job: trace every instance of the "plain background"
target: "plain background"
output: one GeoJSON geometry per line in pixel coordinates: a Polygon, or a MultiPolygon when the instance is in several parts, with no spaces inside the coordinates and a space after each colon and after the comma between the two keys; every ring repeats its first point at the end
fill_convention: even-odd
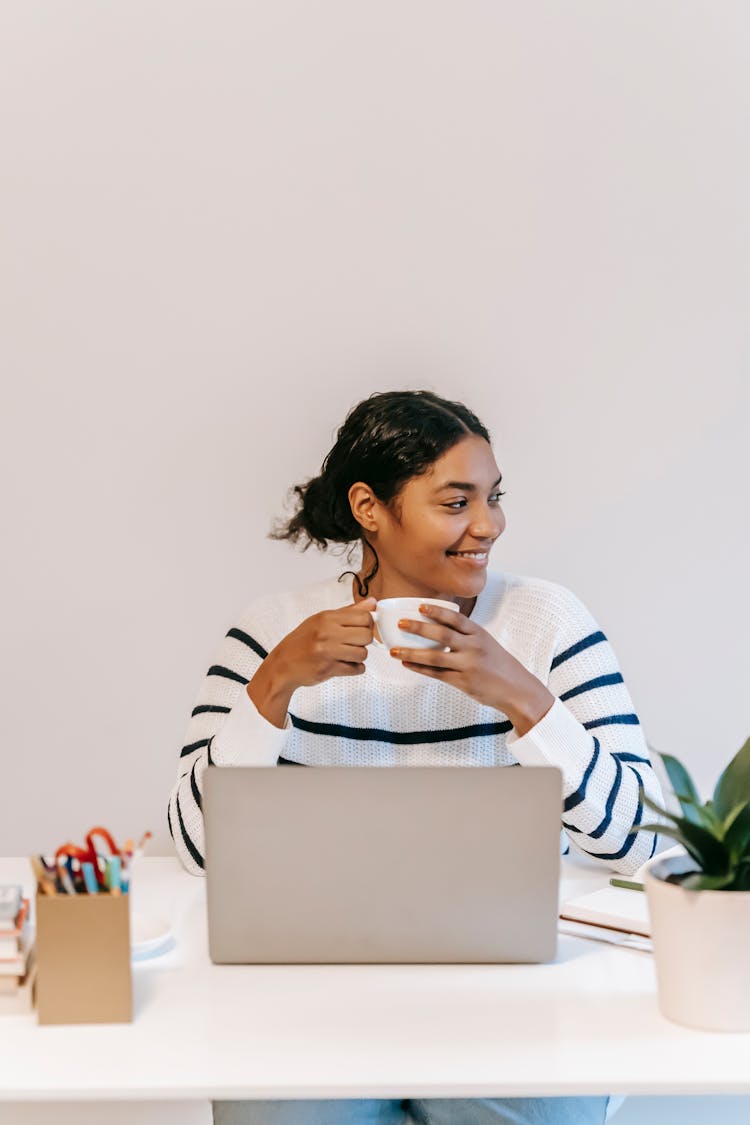
{"type": "Polygon", "coordinates": [[[507,529],[493,555],[494,568],[561,581],[589,606],[615,648],[649,742],[686,760],[704,793],[750,733],[747,707],[748,563],[747,448],[750,257],[750,12],[744,2],[493,2],[305,0],[18,3],[0,6],[2,427],[3,755],[0,855],[44,852],[102,822],[119,838],[154,831],[152,853],[169,853],[165,807],[195,694],[221,640],[249,599],[340,573],[345,560],[266,539],[291,486],[317,473],[349,408],[374,391],[425,388],[467,403],[488,426],[504,480],[507,529]]]}

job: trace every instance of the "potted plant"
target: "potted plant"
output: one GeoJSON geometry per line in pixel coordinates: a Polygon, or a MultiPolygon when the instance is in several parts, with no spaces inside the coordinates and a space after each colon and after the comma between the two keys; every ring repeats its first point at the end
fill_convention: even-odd
{"type": "Polygon", "coordinates": [[[713,1030],[750,1031],[750,737],[720,775],[711,799],[702,803],[687,769],[674,756],[662,755],[664,766],[683,815],[671,814],[642,794],[644,803],[670,822],[637,825],[631,832],[652,831],[674,838],[685,848],[686,855],[652,859],[646,867],[645,882],[651,923],[660,1010],[665,1017],[682,1025],[713,1030]]]}

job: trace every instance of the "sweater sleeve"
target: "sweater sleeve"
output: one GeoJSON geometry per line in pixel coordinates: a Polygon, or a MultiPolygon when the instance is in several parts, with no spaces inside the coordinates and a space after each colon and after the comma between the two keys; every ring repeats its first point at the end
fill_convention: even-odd
{"type": "Polygon", "coordinates": [[[205,874],[205,854],[202,803],[203,775],[207,766],[274,766],[282,754],[290,727],[290,719],[287,713],[284,728],[278,728],[261,715],[247,693],[246,686],[267,655],[267,651],[256,637],[263,634],[252,612],[248,610],[241,619],[242,628],[231,628],[224,638],[198,692],[179,757],[177,779],[169,797],[167,812],[168,826],[179,858],[190,874],[205,874]]]}
{"type": "MultiPolygon", "coordinates": [[[[616,872],[630,874],[655,853],[656,833],[645,832],[629,835],[630,830],[644,820],[644,806],[639,786],[651,800],[663,801],[660,785],[651,763],[647,743],[612,647],[587,608],[570,592],[558,586],[560,618],[547,683],[556,701],[540,721],[521,737],[510,731],[506,743],[521,765],[555,765],[563,772],[563,824],[571,846],[616,872]]],[[[648,812],[648,820],[659,821],[658,815],[648,812]]]]}

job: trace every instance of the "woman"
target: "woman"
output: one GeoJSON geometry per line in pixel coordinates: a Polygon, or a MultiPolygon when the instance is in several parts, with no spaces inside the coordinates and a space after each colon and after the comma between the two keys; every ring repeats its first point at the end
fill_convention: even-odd
{"type": "MultiPolygon", "coordinates": [[[[501,481],[487,429],[467,407],[426,391],[375,393],[350,411],[317,477],[296,488],[298,511],[270,537],[326,548],[329,544],[362,545],[361,567],[294,592],[256,598],[224,639],[197,697],[168,810],[169,827],[182,862],[195,875],[203,872],[202,778],[206,765],[556,765],[563,771],[562,849],[577,848],[606,867],[627,875],[652,855],[657,841],[652,833],[628,834],[643,816],[642,790],[655,801],[661,797],[642,731],[613,652],[598,624],[574,594],[556,583],[488,570],[489,555],[506,525],[498,487],[501,481]],[[428,597],[457,602],[459,611],[426,607],[429,622],[404,623],[403,629],[441,641],[440,648],[388,650],[382,645],[370,613],[380,599],[398,596],[428,597]]],[[[548,1122],[582,1125],[605,1120],[606,1098],[214,1103],[215,1121],[223,1123],[421,1122],[427,1125],[548,1122]]]]}

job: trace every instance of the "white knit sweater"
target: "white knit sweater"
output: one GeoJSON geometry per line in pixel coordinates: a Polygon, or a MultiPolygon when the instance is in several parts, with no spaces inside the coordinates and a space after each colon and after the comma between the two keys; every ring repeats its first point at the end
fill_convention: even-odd
{"type": "Polygon", "coordinates": [[[207,765],[272,766],[278,764],[376,766],[403,765],[523,766],[554,765],[563,773],[561,848],[566,853],[569,843],[618,873],[631,873],[655,852],[656,840],[650,831],[628,836],[628,830],[645,819],[638,783],[652,800],[663,799],[642,730],[610,644],[589,611],[571,591],[551,581],[489,571],[470,618],[484,628],[557,697],[547,714],[521,738],[503,713],[479,703],[455,687],[407,669],[377,640],[370,646],[363,676],[335,677],[315,686],[298,688],[291,699],[284,729],[274,726],[260,714],[244,688],[270,650],[305,619],[323,610],[354,604],[351,574],[254,600],[223,639],[197,695],[179,760],[178,777],[169,799],[168,824],[179,856],[190,873],[203,874],[202,776],[207,765]]]}

